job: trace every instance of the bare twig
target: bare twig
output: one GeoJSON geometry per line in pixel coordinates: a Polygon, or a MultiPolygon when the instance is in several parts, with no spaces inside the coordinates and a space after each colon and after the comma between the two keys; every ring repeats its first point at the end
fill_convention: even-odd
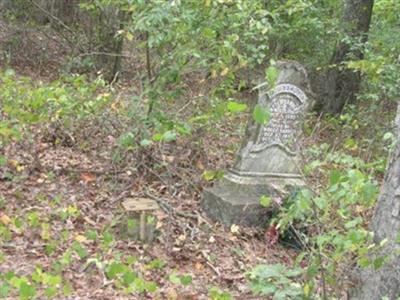
{"type": "Polygon", "coordinates": [[[206,264],[215,272],[218,277],[221,277],[221,275],[218,269],[212,265],[209,261],[208,255],[206,254],[204,250],[202,251],[201,252],[206,261],[206,264]]]}
{"type": "Polygon", "coordinates": [[[95,52],[82,53],[79,55],[77,55],[81,57],[86,56],[95,56],[93,55],[101,56],[99,55],[104,56],[120,57],[127,58],[134,58],[132,57],[134,56],[130,55],[115,53],[105,52],[97,51],[93,51],[95,52]]]}
{"type": "Polygon", "coordinates": [[[40,5],[33,0],[29,0],[31,3],[41,11],[59,24],[73,36],[75,41],[72,40],[61,32],[60,33],[63,38],[67,41],[73,50],[72,53],[78,47],[79,51],[83,51],[84,48],[80,45],[78,36],[77,35],[74,31],[61,20],[49,12],[40,5]]]}
{"type": "Polygon", "coordinates": [[[34,1],[33,0],[29,0],[31,3],[41,11],[51,18],[56,21],[63,27],[70,32],[75,35],[75,32],[61,20],[49,12],[41,6],[34,1]]]}
{"type": "Polygon", "coordinates": [[[168,203],[166,200],[160,198],[153,195],[146,189],[144,192],[144,195],[154,200],[159,204],[162,209],[168,213],[171,213],[176,215],[179,216],[187,218],[198,219],[198,215],[179,211],[168,203]]]}

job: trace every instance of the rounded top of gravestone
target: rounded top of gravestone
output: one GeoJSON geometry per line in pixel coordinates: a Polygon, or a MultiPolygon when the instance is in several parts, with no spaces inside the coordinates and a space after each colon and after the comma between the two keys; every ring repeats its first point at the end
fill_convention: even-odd
{"type": "Polygon", "coordinates": [[[281,84],[291,84],[295,85],[301,89],[306,93],[312,95],[312,93],[307,71],[306,71],[305,67],[296,61],[284,60],[276,62],[276,67],[279,71],[277,80],[276,81],[276,85],[281,84]]]}

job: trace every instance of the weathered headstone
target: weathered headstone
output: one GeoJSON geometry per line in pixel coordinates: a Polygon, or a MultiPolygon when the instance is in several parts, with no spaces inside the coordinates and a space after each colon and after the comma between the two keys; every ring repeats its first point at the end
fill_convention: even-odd
{"type": "Polygon", "coordinates": [[[243,144],[232,169],[226,172],[225,176],[212,188],[205,190],[202,199],[202,207],[210,217],[226,225],[237,224],[251,226],[262,226],[267,220],[272,208],[265,208],[260,205],[260,197],[265,196],[275,199],[280,199],[293,189],[304,185],[301,173],[299,142],[304,114],[311,108],[311,92],[306,70],[299,63],[291,61],[277,62],[278,78],[274,87],[268,91],[260,90],[258,104],[270,112],[270,121],[264,125],[257,125],[252,121],[248,127],[246,139],[243,144]]]}

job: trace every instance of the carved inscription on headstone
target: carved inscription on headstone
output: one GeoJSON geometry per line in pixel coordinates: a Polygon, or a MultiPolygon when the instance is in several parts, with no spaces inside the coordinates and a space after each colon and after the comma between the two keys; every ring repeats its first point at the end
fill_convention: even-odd
{"type": "Polygon", "coordinates": [[[261,127],[257,140],[250,152],[257,152],[274,145],[279,145],[291,152],[295,152],[295,141],[299,131],[301,118],[306,104],[307,97],[302,90],[295,86],[290,84],[281,84],[268,93],[270,100],[269,104],[270,120],[267,125],[261,127]]]}

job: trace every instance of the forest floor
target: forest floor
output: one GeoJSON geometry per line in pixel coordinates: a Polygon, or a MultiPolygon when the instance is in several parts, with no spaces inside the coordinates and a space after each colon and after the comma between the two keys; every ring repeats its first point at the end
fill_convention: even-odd
{"type": "MultiPolygon", "coordinates": [[[[0,272],[4,274],[8,272],[28,276],[38,268],[45,272],[61,271],[65,291],[58,294],[58,298],[83,299],[207,299],[211,287],[216,287],[230,292],[232,296],[252,299],[245,273],[253,266],[265,262],[291,264],[297,253],[278,244],[269,244],[265,239],[263,231],[238,227],[226,228],[208,219],[199,207],[202,185],[208,184],[200,178],[206,166],[230,165],[233,156],[222,153],[227,141],[207,141],[207,152],[201,153],[195,144],[178,144],[146,154],[154,164],[138,163],[122,168],[113,167],[112,161],[104,158],[111,154],[99,153],[100,148],[85,152],[73,145],[67,146],[52,144],[42,139],[24,146],[13,144],[6,151],[12,158],[2,172],[0,180],[0,221],[10,230],[7,241],[0,246],[1,259],[0,272]],[[155,199],[165,208],[155,212],[157,232],[153,243],[146,244],[126,236],[127,214],[121,207],[121,202],[128,198],[146,198],[155,199]],[[135,271],[146,281],[153,281],[159,287],[157,292],[128,295],[106,276],[107,263],[117,260],[131,263],[135,271]],[[182,284],[175,279],[185,275],[189,282],[182,284]],[[32,158],[36,167],[32,170],[32,158]]],[[[89,141],[95,142],[97,136],[90,136],[89,141]]],[[[44,288],[38,295],[43,298],[44,288]]],[[[114,138],[108,137],[108,142],[114,138]]]]}

